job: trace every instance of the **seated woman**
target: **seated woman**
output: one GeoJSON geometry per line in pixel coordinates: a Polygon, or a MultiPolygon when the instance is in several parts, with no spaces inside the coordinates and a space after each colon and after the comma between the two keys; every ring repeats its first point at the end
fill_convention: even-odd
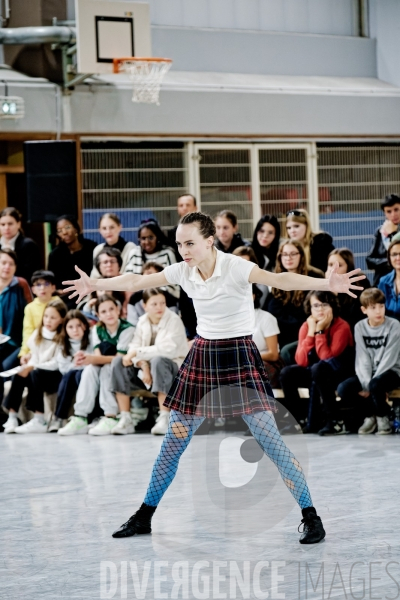
{"type": "Polygon", "coordinates": [[[80,226],[76,218],[70,215],[63,215],[57,219],[56,226],[56,230],[58,241],[58,245],[50,252],[48,260],[48,269],[55,274],[57,293],[69,308],[75,308],[75,301],[69,299],[62,288],[62,282],[68,274],[68,279],[76,279],[78,275],[75,269],[75,264],[86,272],[90,272],[93,266],[93,252],[96,244],[93,240],[85,238],[81,233],[80,226]]]}
{"type": "MultiPolygon", "coordinates": [[[[364,317],[361,308],[359,298],[363,290],[356,290],[355,292],[356,298],[343,294],[336,294],[339,304],[341,318],[348,322],[353,333],[355,325],[364,317]]],[[[337,273],[342,274],[347,273],[355,269],[354,255],[350,249],[343,247],[332,251],[329,255],[328,260],[328,267],[325,274],[326,278],[329,278],[330,273],[336,262],[340,265],[337,273]]],[[[366,276],[365,279],[361,280],[359,285],[364,289],[370,288],[371,284],[366,276]]]]}
{"type": "Polygon", "coordinates": [[[96,278],[100,278],[100,273],[97,268],[95,261],[98,254],[105,248],[113,248],[120,251],[122,259],[121,272],[124,274],[130,252],[137,246],[133,241],[127,241],[120,235],[123,228],[119,217],[114,213],[106,213],[100,218],[99,225],[99,232],[105,241],[94,248],[93,255],[93,259],[94,265],[91,273],[91,277],[96,278]]]}
{"type": "Polygon", "coordinates": [[[164,401],[178,370],[189,350],[184,326],[180,317],[167,308],[165,294],[161,289],[148,289],[143,292],[143,298],[146,314],[139,319],[133,339],[125,356],[114,359],[112,364],[111,387],[115,394],[121,414],[121,418],[118,424],[113,430],[113,434],[125,434],[134,432],[134,427],[130,413],[130,393],[132,389],[146,385],[157,396],[160,409],[160,414],[155,425],[150,432],[156,435],[163,435],[167,432],[169,421],[169,409],[163,406],[164,401]],[[141,377],[142,383],[138,377],[139,368],[142,372],[141,377]]]}
{"type": "MultiPolygon", "coordinates": [[[[280,331],[279,339],[279,343],[281,350],[281,356],[286,364],[292,364],[294,359],[294,351],[297,345],[299,331],[301,326],[307,318],[303,305],[307,292],[298,290],[294,291],[286,291],[275,288],[272,288],[271,293],[268,297],[265,309],[277,318],[280,331]],[[290,344],[292,347],[284,348],[290,344]]],[[[324,278],[324,273],[308,265],[304,248],[300,242],[293,240],[284,240],[281,244],[277,254],[276,273],[291,272],[318,278],[324,278]]]]}
{"type": "Polygon", "coordinates": [[[280,239],[280,225],[276,217],[272,215],[264,215],[258,222],[254,231],[251,246],[257,258],[257,263],[262,268],[268,271],[274,271],[276,262],[276,258],[279,247],[280,239]]]}
{"type": "MultiPolygon", "coordinates": [[[[130,297],[127,308],[127,319],[132,325],[136,327],[138,321],[141,316],[145,314],[145,309],[143,299],[143,291],[138,291],[140,292],[133,293],[130,297]]],[[[169,286],[164,286],[166,287],[160,288],[164,293],[166,299],[167,307],[179,314],[178,305],[178,300],[169,290],[169,286]]],[[[143,267],[142,275],[147,275],[160,272],[164,269],[161,265],[154,261],[148,261],[143,267]]]]}
{"type": "Polygon", "coordinates": [[[280,332],[277,320],[273,315],[261,309],[259,301],[261,293],[255,284],[253,284],[253,297],[255,312],[255,328],[253,336],[253,340],[257,347],[263,360],[266,371],[272,388],[280,387],[279,374],[284,365],[279,353],[278,336],[280,332]]]}
{"type": "Polygon", "coordinates": [[[233,253],[234,250],[240,246],[246,246],[246,243],[243,239],[238,231],[238,220],[236,214],[229,210],[224,210],[217,214],[214,220],[216,229],[215,247],[219,250],[226,253],[233,253]]]}
{"type": "Polygon", "coordinates": [[[12,207],[7,207],[0,212],[0,246],[3,250],[7,248],[14,251],[17,257],[17,261],[18,265],[16,275],[23,278],[29,282],[34,271],[43,268],[39,247],[34,240],[25,236],[21,226],[22,216],[16,208],[12,207]]]}
{"type": "Polygon", "coordinates": [[[308,415],[308,425],[305,431],[309,433],[315,431],[315,412],[319,407],[319,397],[321,398],[325,413],[326,425],[317,432],[322,435],[346,433],[344,423],[338,420],[336,412],[336,398],[335,391],[338,385],[354,372],[354,345],[353,338],[349,324],[339,316],[339,305],[336,296],[330,292],[320,291],[313,291],[308,293],[305,302],[305,311],[309,315],[306,322],[302,326],[299,333],[299,342],[295,357],[296,365],[288,366],[282,369],[280,376],[284,397],[282,403],[291,413],[298,423],[308,415]],[[309,406],[305,407],[305,402],[299,397],[298,388],[310,388],[310,399],[309,406]]]}
{"type": "Polygon", "coordinates": [[[378,288],[385,294],[386,302],[386,315],[393,318],[400,320],[400,240],[395,239],[391,242],[388,248],[388,261],[393,270],[392,272],[382,277],[378,284],[378,288]]]}
{"type": "Polygon", "coordinates": [[[310,218],[306,209],[301,209],[292,210],[287,213],[285,227],[285,236],[292,241],[297,241],[302,243],[304,247],[308,263],[312,266],[325,272],[327,268],[328,257],[330,253],[334,248],[332,237],[326,232],[322,231],[315,233],[312,230],[310,218]]]}

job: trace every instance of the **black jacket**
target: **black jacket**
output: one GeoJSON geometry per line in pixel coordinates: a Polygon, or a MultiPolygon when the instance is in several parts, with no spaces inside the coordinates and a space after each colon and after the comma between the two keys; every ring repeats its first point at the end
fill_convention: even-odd
{"type": "Polygon", "coordinates": [[[237,248],[241,246],[248,246],[249,244],[243,240],[240,233],[236,233],[233,237],[230,247],[227,249],[225,249],[221,242],[216,238],[215,241],[215,247],[219,250],[225,253],[233,253],[233,251],[237,248]]]}
{"type": "Polygon", "coordinates": [[[15,251],[17,255],[18,261],[16,273],[16,276],[24,278],[30,285],[33,272],[42,268],[42,262],[39,248],[35,241],[19,233],[15,243],[15,251]]]}
{"type": "Polygon", "coordinates": [[[332,237],[328,233],[324,232],[321,232],[314,235],[312,242],[310,246],[310,262],[311,266],[321,270],[325,273],[327,269],[328,257],[330,253],[334,248],[332,237]]]}
{"type": "MultiPolygon", "coordinates": [[[[379,226],[374,233],[374,240],[369,252],[366,257],[366,262],[368,269],[373,270],[374,274],[373,286],[376,287],[383,276],[389,273],[392,269],[389,265],[387,258],[387,251],[384,244],[380,230],[382,226],[379,226]]],[[[397,232],[395,232],[389,236],[390,241],[397,232]]],[[[400,226],[397,230],[400,231],[400,226]]]]}

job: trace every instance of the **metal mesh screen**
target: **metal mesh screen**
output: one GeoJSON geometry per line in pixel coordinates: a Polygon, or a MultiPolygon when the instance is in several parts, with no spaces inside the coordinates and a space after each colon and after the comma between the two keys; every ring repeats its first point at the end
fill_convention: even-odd
{"type": "Polygon", "coordinates": [[[226,209],[232,210],[238,216],[239,230],[244,238],[251,239],[253,228],[253,207],[252,203],[250,149],[208,149],[200,148],[199,153],[200,158],[199,169],[199,175],[201,199],[201,207],[204,212],[208,213],[213,217],[220,211],[226,209]]]}
{"type": "Polygon", "coordinates": [[[98,242],[104,241],[98,233],[98,221],[103,212],[115,212],[123,224],[123,235],[125,239],[137,242],[137,230],[142,219],[156,218],[164,230],[174,226],[178,219],[176,208],[177,198],[187,191],[187,170],[186,151],[182,143],[180,147],[164,148],[139,148],[138,144],[120,143],[94,143],[86,142],[82,147],[81,153],[82,161],[82,186],[83,218],[85,233],[98,242]]]}
{"type": "Polygon", "coordinates": [[[259,149],[259,166],[261,214],[271,214],[277,216],[282,223],[285,219],[286,214],[289,210],[301,207],[309,210],[307,151],[302,148],[293,148],[279,149],[275,148],[259,149]]]}
{"type": "Polygon", "coordinates": [[[366,271],[365,256],[371,246],[373,233],[383,220],[380,202],[383,197],[390,193],[398,193],[400,186],[400,146],[368,146],[318,147],[318,179],[320,218],[320,228],[332,234],[336,248],[346,246],[352,250],[356,259],[356,265],[366,271]]]}

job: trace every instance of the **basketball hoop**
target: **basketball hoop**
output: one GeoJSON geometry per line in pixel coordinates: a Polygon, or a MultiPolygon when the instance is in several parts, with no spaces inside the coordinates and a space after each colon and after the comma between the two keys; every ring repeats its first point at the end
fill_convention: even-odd
{"type": "Polygon", "coordinates": [[[164,58],[144,58],[129,57],[127,58],[119,58],[113,59],[114,73],[122,72],[126,72],[129,76],[133,84],[133,92],[132,101],[140,103],[153,103],[159,105],[159,96],[161,84],[164,77],[171,67],[172,60],[164,58]]]}

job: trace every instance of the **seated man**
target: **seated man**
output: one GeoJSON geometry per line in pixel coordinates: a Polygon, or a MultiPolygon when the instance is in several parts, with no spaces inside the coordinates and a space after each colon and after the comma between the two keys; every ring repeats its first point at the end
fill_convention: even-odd
{"type": "Polygon", "coordinates": [[[386,401],[386,393],[400,386],[400,324],[397,320],[385,316],[385,297],[382,291],[376,288],[364,290],[360,297],[361,306],[366,318],[357,323],[355,327],[356,357],[356,376],[343,381],[338,388],[338,394],[345,406],[354,405],[354,398],[358,398],[357,406],[360,407],[365,418],[363,425],[358,430],[358,434],[373,434],[377,428],[378,435],[386,435],[392,432],[389,420],[390,408],[386,401]]]}

